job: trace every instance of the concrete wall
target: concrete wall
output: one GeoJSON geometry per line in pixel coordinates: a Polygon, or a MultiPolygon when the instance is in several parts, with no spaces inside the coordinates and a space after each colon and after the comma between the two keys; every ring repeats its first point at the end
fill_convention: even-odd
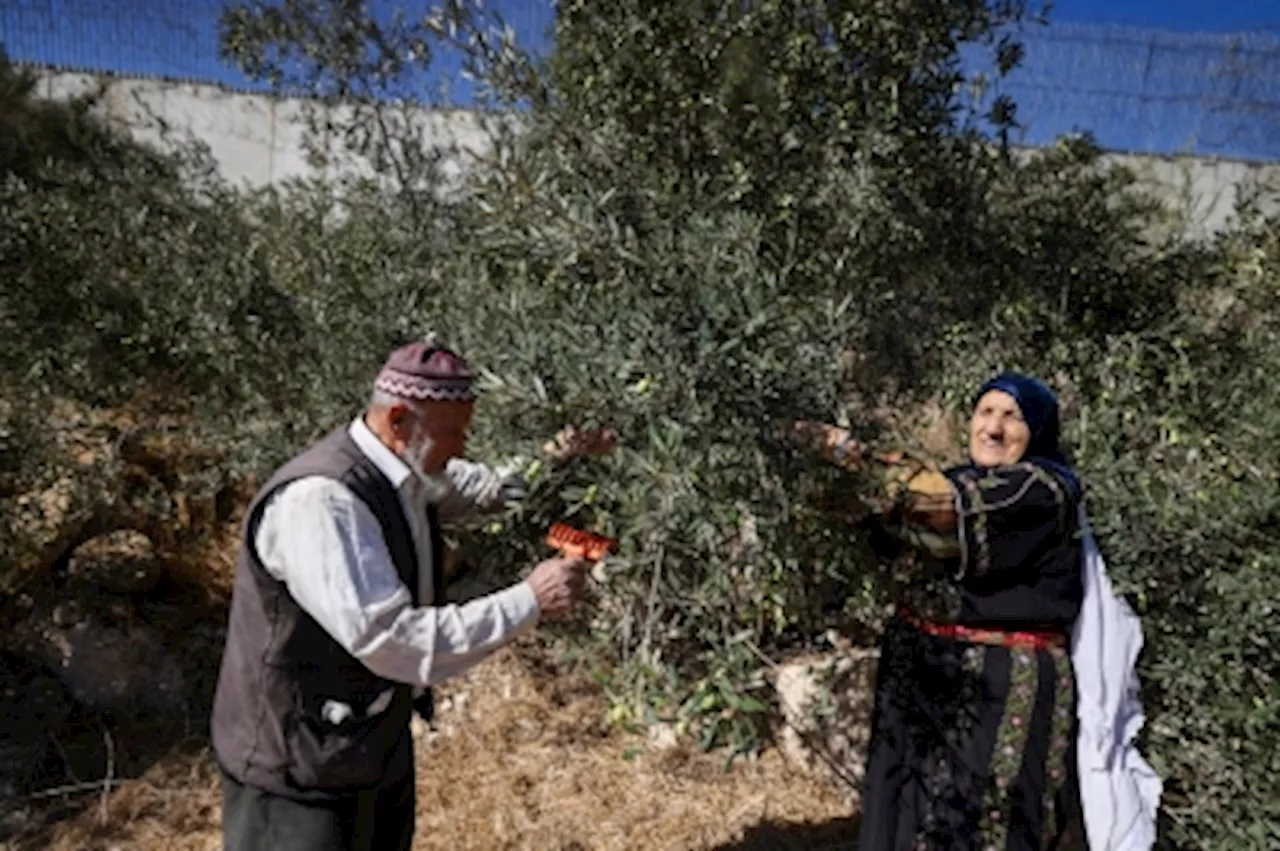
{"type": "MultiPolygon", "coordinates": [[[[224,178],[237,186],[257,188],[294,179],[362,173],[360,160],[344,155],[339,145],[332,143],[318,163],[305,144],[309,118],[341,124],[348,109],[340,107],[330,110],[312,101],[228,91],[216,86],[159,80],[105,77],[77,73],[53,72],[42,75],[38,93],[55,100],[101,91],[100,110],[105,117],[131,130],[137,138],[150,142],[193,138],[205,144],[224,178]]],[[[456,151],[446,166],[455,173],[469,160],[488,149],[484,115],[460,110],[419,112],[410,118],[426,144],[456,151]]]]}
{"type": "MultiPolygon", "coordinates": [[[[103,108],[108,116],[132,129],[139,138],[155,141],[170,135],[193,136],[206,144],[226,180],[243,186],[258,187],[302,177],[334,178],[341,173],[361,173],[360,163],[340,154],[334,145],[324,163],[313,163],[304,145],[307,111],[323,110],[314,103],[301,100],[232,92],[213,86],[146,79],[102,78],[81,74],[50,72],[42,78],[42,93],[51,97],[65,97],[104,86],[103,108]]],[[[1193,233],[1204,235],[1218,231],[1231,221],[1238,201],[1262,193],[1270,210],[1280,210],[1280,165],[1187,157],[1115,155],[1111,157],[1134,169],[1142,181],[1177,203],[1193,233]]],[[[418,112],[409,117],[425,143],[454,150],[445,167],[455,174],[489,149],[485,124],[494,117],[466,111],[418,112]]]]}
{"type": "Polygon", "coordinates": [[[1141,184],[1168,198],[1185,216],[1186,226],[1193,235],[1204,236],[1221,231],[1234,220],[1238,205],[1245,202],[1256,203],[1263,211],[1273,213],[1280,212],[1280,164],[1208,159],[1186,156],[1181,157],[1113,154],[1109,158],[1131,169],[1141,184]]]}

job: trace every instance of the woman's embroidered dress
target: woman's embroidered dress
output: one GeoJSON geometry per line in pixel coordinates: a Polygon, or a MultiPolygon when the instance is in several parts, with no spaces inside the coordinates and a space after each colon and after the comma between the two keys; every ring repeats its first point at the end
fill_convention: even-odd
{"type": "Polygon", "coordinates": [[[939,509],[959,514],[955,529],[942,532],[919,511],[896,524],[897,537],[915,546],[898,614],[885,633],[877,678],[875,714],[861,812],[859,851],[1047,851],[1072,847],[1066,838],[1078,831],[1078,797],[1075,766],[1075,692],[1068,646],[1071,627],[1082,603],[1081,545],[1075,489],[1048,465],[1024,463],[996,469],[961,467],[947,472],[954,498],[938,501],[939,509]]]}

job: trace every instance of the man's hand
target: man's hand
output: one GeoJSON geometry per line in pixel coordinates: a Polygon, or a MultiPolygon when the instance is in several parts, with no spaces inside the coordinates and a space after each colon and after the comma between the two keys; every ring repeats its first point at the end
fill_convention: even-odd
{"type": "Polygon", "coordinates": [[[611,429],[579,429],[572,427],[566,427],[558,432],[553,439],[543,445],[542,451],[555,462],[562,463],[577,457],[592,455],[604,455],[612,452],[616,441],[616,433],[611,429]]]}
{"type": "Polygon", "coordinates": [[[526,579],[534,592],[542,617],[557,617],[567,614],[579,597],[584,584],[587,561],[579,558],[554,558],[539,563],[526,579]]]}

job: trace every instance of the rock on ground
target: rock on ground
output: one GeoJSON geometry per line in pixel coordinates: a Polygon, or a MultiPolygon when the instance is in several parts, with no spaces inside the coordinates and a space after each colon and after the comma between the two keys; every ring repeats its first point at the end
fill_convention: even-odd
{"type": "Polygon", "coordinates": [[[67,578],[72,581],[87,584],[108,593],[129,595],[144,594],[154,589],[162,578],[163,570],[152,543],[146,535],[132,530],[121,530],[89,540],[73,552],[67,568],[67,578]]]}
{"type": "Polygon", "coordinates": [[[775,683],[781,705],[783,724],[778,736],[779,749],[791,760],[817,775],[827,778],[851,801],[857,800],[865,769],[866,750],[869,742],[871,713],[874,701],[874,682],[878,653],[874,650],[853,648],[798,659],[778,666],[775,683]]]}
{"type": "Polygon", "coordinates": [[[156,633],[143,623],[115,624],[98,612],[89,612],[72,602],[55,606],[49,613],[37,612],[16,628],[13,642],[25,656],[38,660],[59,679],[76,700],[95,709],[123,713],[174,713],[185,708],[184,681],[182,669],[156,633]]]}

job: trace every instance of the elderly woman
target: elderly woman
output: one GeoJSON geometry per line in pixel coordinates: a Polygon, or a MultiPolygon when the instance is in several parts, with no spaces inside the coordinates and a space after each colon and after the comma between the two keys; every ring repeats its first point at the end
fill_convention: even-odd
{"type": "MultiPolygon", "coordinates": [[[[860,851],[914,851],[918,849],[1037,851],[1070,847],[1067,836],[1081,834],[1075,750],[1076,694],[1069,645],[1084,595],[1082,576],[1081,484],[1059,449],[1059,412],[1055,395],[1041,381],[1005,373],[980,388],[969,428],[969,462],[940,474],[914,469],[883,519],[897,537],[911,544],[910,578],[883,640],[861,818],[860,851]]],[[[845,469],[860,469],[876,462],[845,431],[821,424],[799,423],[796,434],[845,469]]]]}

